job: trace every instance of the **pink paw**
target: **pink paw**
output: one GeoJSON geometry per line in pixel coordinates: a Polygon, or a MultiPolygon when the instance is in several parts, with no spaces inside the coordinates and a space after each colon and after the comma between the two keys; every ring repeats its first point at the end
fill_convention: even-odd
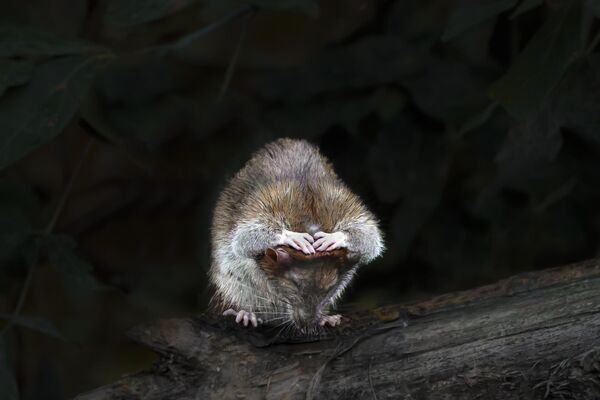
{"type": "Polygon", "coordinates": [[[313,244],[314,249],[317,251],[330,251],[335,249],[347,247],[347,237],[345,233],[341,232],[326,233],[324,232],[317,232],[314,236],[317,240],[313,244]]]}
{"type": "Polygon", "coordinates": [[[248,323],[251,323],[253,327],[257,327],[259,323],[262,323],[262,320],[257,318],[253,312],[248,312],[243,310],[237,311],[233,309],[229,309],[223,312],[223,316],[235,316],[235,322],[239,324],[242,321],[244,326],[248,326],[248,323]]]}
{"type": "Polygon", "coordinates": [[[338,326],[341,322],[341,315],[325,315],[320,318],[319,323],[320,326],[324,326],[328,324],[333,327],[338,326]]]}
{"type": "Polygon", "coordinates": [[[312,244],[314,242],[314,238],[308,233],[303,233],[295,232],[284,230],[282,234],[278,243],[280,245],[287,245],[306,254],[314,254],[315,250],[312,244]]]}

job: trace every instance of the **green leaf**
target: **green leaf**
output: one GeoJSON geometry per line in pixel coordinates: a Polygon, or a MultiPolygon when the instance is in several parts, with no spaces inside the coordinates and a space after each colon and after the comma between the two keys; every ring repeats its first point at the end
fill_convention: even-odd
{"type": "Polygon", "coordinates": [[[19,400],[19,392],[17,383],[9,362],[8,355],[9,357],[8,347],[5,342],[4,336],[0,335],[0,398],[4,400],[19,400]]]}
{"type": "Polygon", "coordinates": [[[65,58],[53,59],[36,67],[30,83],[0,98],[0,169],[18,160],[34,149],[48,142],[61,132],[69,123],[78,109],[82,100],[87,93],[93,79],[98,57],[74,56],[65,58]]]}
{"type": "Polygon", "coordinates": [[[83,291],[98,290],[104,287],[97,281],[93,275],[93,267],[75,253],[76,242],[71,238],[66,236],[52,236],[47,238],[47,247],[50,264],[54,268],[61,274],[65,288],[76,295],[83,291]]]}
{"type": "Polygon", "coordinates": [[[491,86],[490,91],[491,96],[503,106],[512,115],[517,118],[522,119],[541,107],[552,90],[557,84],[575,57],[580,46],[581,5],[580,1],[568,1],[563,9],[553,12],[545,23],[532,38],[506,74],[491,86]]]}
{"type": "Polygon", "coordinates": [[[0,59],[0,98],[8,88],[22,85],[28,82],[32,75],[34,64],[29,61],[17,60],[19,61],[4,59],[0,59]]]}
{"type": "Polygon", "coordinates": [[[71,55],[104,52],[103,48],[92,43],[79,40],[70,40],[59,38],[47,32],[36,29],[28,26],[4,23],[0,25],[0,57],[6,57],[51,56],[71,55]]]}
{"type": "Polygon", "coordinates": [[[516,9],[510,16],[511,20],[522,14],[530,10],[542,5],[544,0],[523,0],[516,9]]]}
{"type": "Polygon", "coordinates": [[[164,17],[177,12],[199,1],[197,0],[112,0],[109,5],[105,15],[105,21],[107,25],[119,27],[126,27],[138,25],[157,20],[164,17]]]}
{"type": "Polygon", "coordinates": [[[58,330],[53,323],[48,320],[44,318],[33,316],[29,316],[19,315],[15,317],[12,314],[0,313],[0,319],[5,320],[11,322],[16,325],[30,329],[61,340],[66,340],[62,334],[58,330]]]}
{"type": "Polygon", "coordinates": [[[483,0],[474,2],[470,5],[456,8],[451,14],[445,31],[442,37],[442,41],[448,41],[470,29],[490,19],[494,18],[499,14],[512,8],[516,5],[518,0],[483,0]]]}

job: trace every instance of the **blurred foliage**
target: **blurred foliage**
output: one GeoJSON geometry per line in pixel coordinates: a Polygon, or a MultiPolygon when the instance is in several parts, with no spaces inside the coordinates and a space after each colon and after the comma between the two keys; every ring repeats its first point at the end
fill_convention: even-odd
{"type": "Polygon", "coordinates": [[[205,275],[209,261],[209,217],[220,187],[266,141],[283,136],[305,138],[318,144],[351,188],[360,194],[382,221],[388,249],[384,257],[361,272],[349,297],[356,306],[413,299],[485,283],[515,273],[584,259],[598,255],[600,231],[600,59],[597,52],[600,41],[600,1],[528,0],[369,1],[365,0],[59,0],[51,2],[7,0],[0,5],[0,300],[0,399],[61,398],[110,381],[125,372],[143,368],[152,357],[123,340],[123,331],[145,319],[200,311],[208,302],[205,275]]]}

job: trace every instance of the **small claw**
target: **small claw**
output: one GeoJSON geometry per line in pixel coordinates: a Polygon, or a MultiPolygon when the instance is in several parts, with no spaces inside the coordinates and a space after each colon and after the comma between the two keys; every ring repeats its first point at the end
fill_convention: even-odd
{"type": "Polygon", "coordinates": [[[325,251],[331,244],[331,242],[326,240],[319,246],[318,250],[321,251],[325,251]]]}
{"type": "Polygon", "coordinates": [[[243,324],[244,326],[248,326],[249,318],[249,313],[245,313],[243,317],[243,324]]]}
{"type": "Polygon", "coordinates": [[[333,327],[338,326],[341,322],[341,316],[339,315],[334,315],[330,316],[323,316],[319,323],[322,326],[328,324],[333,327]]]}
{"type": "Polygon", "coordinates": [[[242,321],[245,311],[244,310],[240,310],[237,314],[235,321],[236,323],[240,323],[240,321],[242,321]]]}
{"type": "Polygon", "coordinates": [[[251,315],[251,320],[252,326],[256,328],[258,325],[258,323],[256,315],[253,312],[251,315]]]}

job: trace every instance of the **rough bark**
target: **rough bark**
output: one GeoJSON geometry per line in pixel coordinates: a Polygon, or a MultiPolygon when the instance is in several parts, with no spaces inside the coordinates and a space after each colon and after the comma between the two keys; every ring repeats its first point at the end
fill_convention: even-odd
{"type": "Polygon", "coordinates": [[[227,320],[202,316],[158,321],[132,330],[130,337],[157,352],[159,356],[153,369],[125,377],[115,383],[78,396],[80,400],[131,399],[286,399],[533,399],[552,398],[600,399],[600,261],[588,262],[539,272],[523,274],[478,289],[441,296],[428,301],[349,314],[341,329],[331,329],[318,338],[299,337],[266,329],[251,330],[235,327],[227,320]]]}

